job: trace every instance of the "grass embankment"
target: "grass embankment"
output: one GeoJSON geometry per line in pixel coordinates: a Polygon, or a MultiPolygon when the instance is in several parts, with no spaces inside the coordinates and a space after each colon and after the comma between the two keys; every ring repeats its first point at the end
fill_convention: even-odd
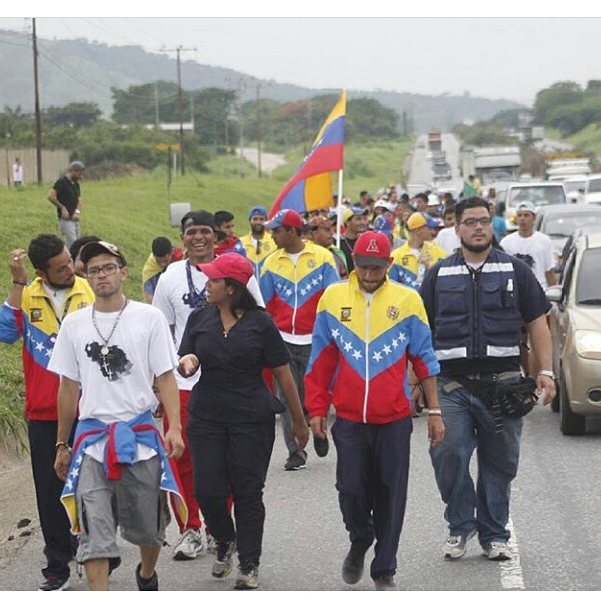
{"type": "Polygon", "coordinates": [[[589,125],[577,133],[565,138],[565,141],[574,145],[578,149],[596,154],[601,154],[601,123],[595,123],[589,125]]]}
{"type": "MultiPolygon", "coordinates": [[[[168,202],[190,202],[193,209],[228,210],[236,215],[238,235],[246,233],[246,216],[249,207],[257,203],[269,206],[286,180],[303,159],[300,151],[290,156],[291,164],[281,168],[273,177],[258,179],[249,165],[243,165],[244,178],[239,177],[240,162],[232,157],[223,157],[211,162],[211,174],[191,173],[173,180],[169,200],[164,173],[100,181],[83,181],[82,235],[93,234],[116,244],[123,250],[130,267],[130,275],[125,286],[126,296],[138,300],[142,300],[141,269],[149,253],[152,239],[157,236],[167,236],[175,242],[179,241],[179,231],[169,225],[168,202]]],[[[5,299],[11,280],[7,265],[9,252],[18,246],[26,249],[30,239],[40,233],[57,233],[56,213],[46,198],[50,185],[41,187],[27,186],[21,192],[4,186],[0,188],[0,295],[5,299]]],[[[409,147],[408,143],[367,144],[347,147],[346,157],[348,168],[345,178],[344,193],[356,199],[361,188],[372,191],[400,178],[400,168],[409,147]]],[[[21,343],[10,345],[0,344],[0,437],[19,432],[22,427],[23,381],[20,355],[21,343]]],[[[28,264],[29,277],[34,278],[33,268],[28,264]]]]}

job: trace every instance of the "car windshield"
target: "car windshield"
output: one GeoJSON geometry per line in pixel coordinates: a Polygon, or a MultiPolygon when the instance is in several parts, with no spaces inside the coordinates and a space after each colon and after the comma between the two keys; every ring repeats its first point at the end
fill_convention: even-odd
{"type": "Polygon", "coordinates": [[[594,192],[601,192],[601,178],[595,178],[597,179],[593,179],[589,180],[588,191],[589,193],[594,192]]]}
{"type": "Polygon", "coordinates": [[[508,201],[508,206],[515,207],[520,203],[525,202],[532,202],[536,207],[549,205],[562,204],[566,202],[565,192],[562,185],[556,186],[538,186],[534,185],[515,188],[511,189],[508,201]]]}
{"type": "Polygon", "coordinates": [[[588,305],[601,305],[601,280],[599,277],[599,267],[601,260],[601,248],[595,248],[584,251],[579,269],[576,291],[576,303],[588,305]]]}
{"type": "Polygon", "coordinates": [[[551,215],[544,219],[541,231],[545,234],[551,237],[569,237],[577,228],[589,226],[601,225],[601,210],[589,213],[578,213],[555,215],[551,215]]]}
{"type": "Polygon", "coordinates": [[[563,183],[566,193],[574,192],[578,192],[580,190],[584,190],[586,185],[586,180],[573,180],[569,181],[564,181],[563,183]]]}

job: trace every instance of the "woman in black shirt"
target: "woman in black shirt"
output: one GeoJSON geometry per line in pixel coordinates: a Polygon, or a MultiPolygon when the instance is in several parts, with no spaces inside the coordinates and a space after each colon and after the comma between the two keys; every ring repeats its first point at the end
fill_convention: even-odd
{"type": "Polygon", "coordinates": [[[308,439],[308,431],[299,398],[289,366],[289,356],[285,345],[269,314],[258,306],[245,285],[253,274],[253,266],[247,259],[235,253],[228,253],[198,267],[209,277],[206,288],[208,306],[197,309],[191,313],[181,342],[179,372],[185,376],[193,375],[201,365],[201,378],[192,391],[189,404],[189,418],[187,430],[193,462],[196,495],[209,529],[217,541],[217,557],[212,570],[213,577],[223,578],[231,572],[234,552],[237,546],[240,564],[235,589],[257,588],[265,512],[262,495],[275,435],[275,414],[284,408],[274,397],[262,378],[263,368],[271,368],[283,391],[294,420],[294,435],[303,449],[308,439]],[[231,493],[234,499],[236,530],[227,507],[227,497],[231,493]]]}

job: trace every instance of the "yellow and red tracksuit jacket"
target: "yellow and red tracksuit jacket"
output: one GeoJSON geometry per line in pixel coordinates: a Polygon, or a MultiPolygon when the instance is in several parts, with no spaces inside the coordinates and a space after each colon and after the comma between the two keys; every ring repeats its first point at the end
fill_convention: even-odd
{"type": "MultiPolygon", "coordinates": [[[[419,263],[407,241],[405,244],[392,251],[393,262],[389,270],[388,274],[391,279],[397,282],[417,288],[422,284],[418,280],[419,263]]],[[[423,245],[421,252],[430,256],[430,267],[446,257],[446,252],[441,247],[434,243],[425,241],[423,245]]]]}
{"type": "Polygon", "coordinates": [[[320,300],[313,334],[311,355],[305,378],[305,405],[311,417],[327,415],[329,404],[335,405],[337,417],[356,422],[379,424],[388,423],[411,415],[409,383],[407,373],[407,360],[411,361],[415,373],[420,381],[438,374],[440,370],[432,345],[431,334],[422,300],[415,290],[387,279],[369,300],[360,289],[356,273],[352,272],[348,281],[330,286],[320,300]]]}
{"type": "Polygon", "coordinates": [[[20,310],[5,303],[0,307],[0,342],[12,344],[23,336],[23,348],[22,353],[25,387],[25,413],[28,420],[57,421],[57,397],[60,378],[47,370],[60,325],[65,316],[94,302],[94,293],[85,279],[76,277],[75,282],[65,299],[60,321],[56,315],[51,301],[43,287],[41,278],[37,278],[28,286],[24,287],[20,310]]]}
{"type": "Polygon", "coordinates": [[[266,258],[277,249],[277,247],[271,235],[266,231],[259,243],[252,237],[252,232],[239,238],[244,246],[246,253],[246,257],[255,265],[255,276],[259,282],[261,269],[266,258]]]}
{"type": "Polygon", "coordinates": [[[315,320],[315,315],[318,302],[327,286],[339,281],[338,273],[331,251],[306,240],[305,247],[301,253],[296,264],[289,258],[283,249],[276,251],[266,259],[261,272],[260,287],[267,311],[273,316],[276,325],[280,331],[295,335],[311,334],[315,320]]]}

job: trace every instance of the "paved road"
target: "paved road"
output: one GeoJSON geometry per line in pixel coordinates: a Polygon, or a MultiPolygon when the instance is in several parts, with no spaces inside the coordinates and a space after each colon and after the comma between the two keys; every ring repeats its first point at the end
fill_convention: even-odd
{"type": "MultiPolygon", "coordinates": [[[[598,568],[601,522],[598,518],[601,489],[599,474],[599,446],[601,442],[601,420],[589,425],[589,433],[579,438],[564,437],[559,433],[557,416],[547,408],[537,408],[525,420],[520,471],[513,487],[512,520],[515,536],[513,543],[518,553],[515,561],[500,563],[490,562],[482,556],[476,541],[471,541],[466,558],[454,562],[444,561],[440,547],[446,535],[441,505],[427,452],[425,417],[414,420],[411,474],[408,509],[398,557],[398,585],[400,590],[601,590],[601,572],[598,568]]],[[[335,451],[324,459],[317,459],[311,449],[307,470],[291,473],[282,470],[285,454],[282,439],[277,439],[266,488],[267,519],[261,573],[262,590],[372,590],[371,581],[366,576],[356,588],[345,585],[340,578],[340,566],[347,549],[347,539],[339,513],[334,485],[335,451]]],[[[233,575],[221,582],[209,577],[212,555],[185,563],[171,561],[167,548],[160,559],[159,574],[162,590],[229,590],[233,585],[233,575]]],[[[42,542],[38,532],[18,553],[14,561],[0,572],[0,589],[33,590],[38,583],[42,542]]],[[[136,558],[133,548],[123,543],[123,566],[110,578],[113,590],[134,590],[133,574],[136,558]]],[[[84,582],[72,579],[74,590],[85,590],[84,582]]],[[[168,538],[172,544],[178,536],[171,526],[168,538]]]]}
{"type": "MultiPolygon", "coordinates": [[[[262,151],[261,156],[261,168],[263,173],[270,173],[278,167],[287,163],[287,161],[284,156],[279,154],[269,153],[262,151]]],[[[258,164],[258,152],[257,148],[249,147],[244,147],[242,150],[242,156],[256,167],[258,164]]],[[[239,147],[236,151],[237,156],[241,155],[239,147]]]]}
{"type": "MultiPolygon", "coordinates": [[[[416,145],[413,149],[410,164],[409,184],[422,184],[427,188],[432,188],[433,184],[432,162],[427,157],[427,134],[421,134],[416,141],[416,145]]],[[[452,177],[449,181],[440,181],[437,187],[454,187],[459,193],[462,188],[462,180],[459,171],[459,164],[460,144],[457,138],[451,134],[442,134],[442,148],[445,152],[447,161],[451,167],[452,177]]]]}

